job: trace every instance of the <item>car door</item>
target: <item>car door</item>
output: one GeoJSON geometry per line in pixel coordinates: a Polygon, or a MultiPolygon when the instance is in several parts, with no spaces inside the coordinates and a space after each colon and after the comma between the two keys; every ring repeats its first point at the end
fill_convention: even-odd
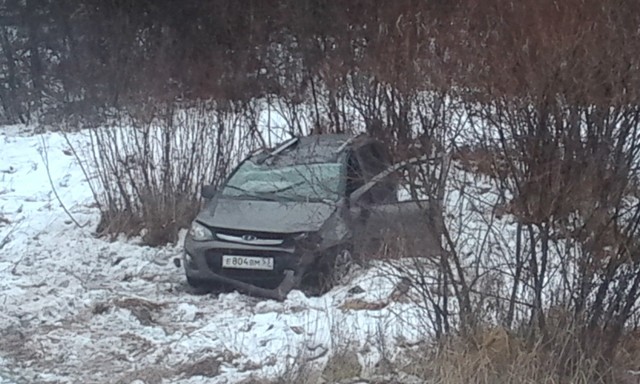
{"type": "Polygon", "coordinates": [[[374,204],[389,200],[389,197],[395,196],[395,191],[392,184],[390,189],[384,189],[390,183],[383,181],[371,186],[366,192],[359,196],[358,200],[358,204],[351,204],[349,198],[355,191],[360,189],[369,181],[378,174],[388,168],[390,164],[386,153],[379,143],[374,141],[367,141],[351,149],[348,154],[347,167],[347,182],[346,195],[348,203],[350,224],[355,243],[359,243],[358,236],[366,231],[365,225],[368,221],[371,211],[369,207],[374,204]]]}
{"type": "Polygon", "coordinates": [[[432,254],[440,249],[436,227],[438,212],[433,183],[428,183],[433,167],[438,167],[438,159],[424,157],[411,159],[394,165],[383,170],[350,195],[350,204],[353,217],[364,218],[354,230],[354,243],[361,254],[372,255],[387,252],[393,252],[395,256],[416,256],[432,254]],[[392,242],[395,247],[403,248],[390,251],[389,246],[392,242]],[[392,190],[393,196],[387,196],[392,190]]]}

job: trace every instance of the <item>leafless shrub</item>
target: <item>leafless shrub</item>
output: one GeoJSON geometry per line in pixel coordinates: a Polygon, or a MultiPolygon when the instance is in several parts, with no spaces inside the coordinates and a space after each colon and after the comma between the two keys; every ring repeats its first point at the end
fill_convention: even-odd
{"type": "Polygon", "coordinates": [[[152,246],[176,241],[178,230],[188,226],[199,208],[199,187],[203,184],[218,185],[229,170],[247,150],[256,145],[255,138],[250,131],[244,129],[251,117],[242,106],[224,108],[204,102],[184,106],[170,105],[137,110],[122,117],[111,127],[92,129],[90,133],[93,146],[93,158],[99,178],[101,192],[98,197],[103,217],[98,228],[98,233],[114,235],[121,233],[136,235],[142,232],[144,241],[152,246]]]}
{"type": "MultiPolygon", "coordinates": [[[[440,226],[427,226],[441,241],[432,242],[432,247],[415,246],[416,234],[405,229],[383,240],[380,255],[395,259],[396,272],[410,282],[416,303],[424,309],[428,334],[441,338],[458,330],[469,337],[481,324],[502,324],[509,329],[519,329],[529,346],[539,343],[553,345],[559,348],[552,360],[562,361],[573,369],[567,376],[583,370],[582,359],[593,365],[590,372],[601,375],[610,363],[605,361],[617,347],[622,333],[635,310],[637,297],[633,281],[637,275],[631,255],[624,256],[637,236],[634,211],[627,200],[634,197],[626,186],[633,177],[629,172],[623,174],[601,157],[586,153],[580,163],[604,168],[601,180],[591,180],[582,172],[573,171],[542,184],[535,174],[547,177],[566,163],[561,157],[538,164],[540,157],[516,152],[514,148],[530,149],[531,136],[524,136],[528,145],[520,147],[512,141],[487,145],[483,156],[478,159],[476,150],[472,162],[468,153],[459,157],[445,175],[444,199],[431,199],[430,204],[441,204],[440,226]],[[598,206],[605,216],[599,218],[594,213],[598,206]],[[594,189],[590,188],[599,181],[605,183],[594,189]],[[524,196],[534,199],[522,204],[524,196]],[[609,171],[621,177],[611,179],[609,171]],[[558,319],[556,307],[563,315],[558,319]]],[[[624,173],[636,161],[621,153],[613,158],[622,159],[624,173]]],[[[424,209],[425,222],[433,222],[434,210],[424,209]]],[[[518,125],[495,125],[515,129],[518,125]]],[[[431,186],[439,180],[431,178],[431,186]]],[[[544,148],[549,149],[551,144],[546,142],[544,148]]],[[[623,151],[624,145],[614,146],[623,151]]]]}
{"type": "MultiPolygon", "coordinates": [[[[636,59],[626,53],[636,42],[628,40],[637,33],[628,28],[635,15],[622,15],[619,6],[589,7],[584,11],[598,20],[587,33],[584,18],[577,17],[568,3],[559,6],[544,2],[535,7],[524,1],[514,7],[475,7],[460,20],[460,30],[451,34],[467,38],[471,43],[451,46],[451,60],[470,63],[466,66],[454,66],[456,86],[453,97],[465,111],[463,128],[455,136],[448,132],[441,148],[454,149],[452,166],[441,179],[424,174],[430,185],[444,185],[444,199],[426,192],[442,213],[425,210],[425,222],[436,218],[442,227],[432,227],[438,239],[440,253],[411,250],[411,235],[406,234],[385,239],[382,256],[405,254],[413,266],[404,268],[416,289],[424,294],[425,313],[446,316],[453,326],[446,332],[443,320],[431,320],[437,335],[444,335],[453,330],[471,334],[481,324],[502,324],[508,329],[524,327],[528,345],[555,339],[550,321],[553,307],[570,314],[566,320],[586,359],[597,361],[612,355],[636,310],[639,286],[634,246],[638,242],[635,187],[637,176],[637,92],[637,77],[621,68],[636,68],[636,59]],[[547,16],[560,18],[563,22],[549,23],[547,16]]],[[[408,133],[416,130],[411,118],[415,107],[407,106],[412,94],[394,84],[387,107],[367,110],[367,115],[379,121],[375,111],[391,111],[408,133]]],[[[567,347],[557,359],[564,362],[576,360],[567,347]]],[[[393,136],[388,141],[400,146],[402,141],[393,136]]],[[[383,138],[395,129],[381,131],[383,138]]],[[[404,136],[406,144],[416,137],[404,136]]]]}

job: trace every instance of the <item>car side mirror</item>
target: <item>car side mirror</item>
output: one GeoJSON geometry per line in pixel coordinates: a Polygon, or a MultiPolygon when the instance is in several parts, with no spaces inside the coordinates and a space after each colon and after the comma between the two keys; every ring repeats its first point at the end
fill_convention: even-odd
{"type": "Polygon", "coordinates": [[[211,185],[203,185],[201,191],[201,196],[206,199],[211,199],[215,196],[217,192],[217,188],[215,186],[211,185]]]}

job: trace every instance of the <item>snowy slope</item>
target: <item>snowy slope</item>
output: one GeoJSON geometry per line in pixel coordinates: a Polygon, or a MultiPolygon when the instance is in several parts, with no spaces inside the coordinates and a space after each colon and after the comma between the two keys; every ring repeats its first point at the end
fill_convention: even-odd
{"type": "MultiPolygon", "coordinates": [[[[387,300],[395,285],[377,269],[361,273],[348,286],[339,288],[320,298],[309,298],[294,290],[283,303],[253,298],[236,293],[196,296],[186,292],[182,270],[175,267],[172,260],[181,253],[180,246],[155,249],[138,245],[135,240],[111,242],[91,236],[99,218],[86,178],[61,133],[27,134],[22,126],[0,129],[0,348],[0,384],[29,382],[48,383],[157,383],[219,383],[250,382],[280,377],[302,365],[321,367],[333,353],[346,349],[355,350],[366,375],[386,353],[400,343],[415,343],[425,336],[418,320],[420,316],[412,305],[387,300]],[[51,179],[60,199],[80,228],[67,215],[53,193],[45,165],[47,157],[51,179]],[[364,306],[348,305],[355,302],[373,304],[364,306]]],[[[80,148],[88,146],[85,134],[75,133],[68,138],[80,148]]]]}

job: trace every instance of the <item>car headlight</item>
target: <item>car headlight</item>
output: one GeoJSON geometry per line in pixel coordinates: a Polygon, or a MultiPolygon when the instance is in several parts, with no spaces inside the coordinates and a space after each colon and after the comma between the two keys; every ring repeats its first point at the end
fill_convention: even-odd
{"type": "Polygon", "coordinates": [[[206,241],[214,239],[214,234],[210,229],[203,225],[197,222],[193,222],[189,231],[189,234],[194,241],[206,241]]]}
{"type": "Polygon", "coordinates": [[[301,232],[303,233],[299,233],[292,236],[293,240],[297,242],[306,240],[309,236],[309,233],[307,232],[301,232]]]}
{"type": "Polygon", "coordinates": [[[322,240],[319,234],[315,232],[304,232],[293,236],[293,239],[297,245],[304,247],[314,247],[318,245],[322,240]]]}

